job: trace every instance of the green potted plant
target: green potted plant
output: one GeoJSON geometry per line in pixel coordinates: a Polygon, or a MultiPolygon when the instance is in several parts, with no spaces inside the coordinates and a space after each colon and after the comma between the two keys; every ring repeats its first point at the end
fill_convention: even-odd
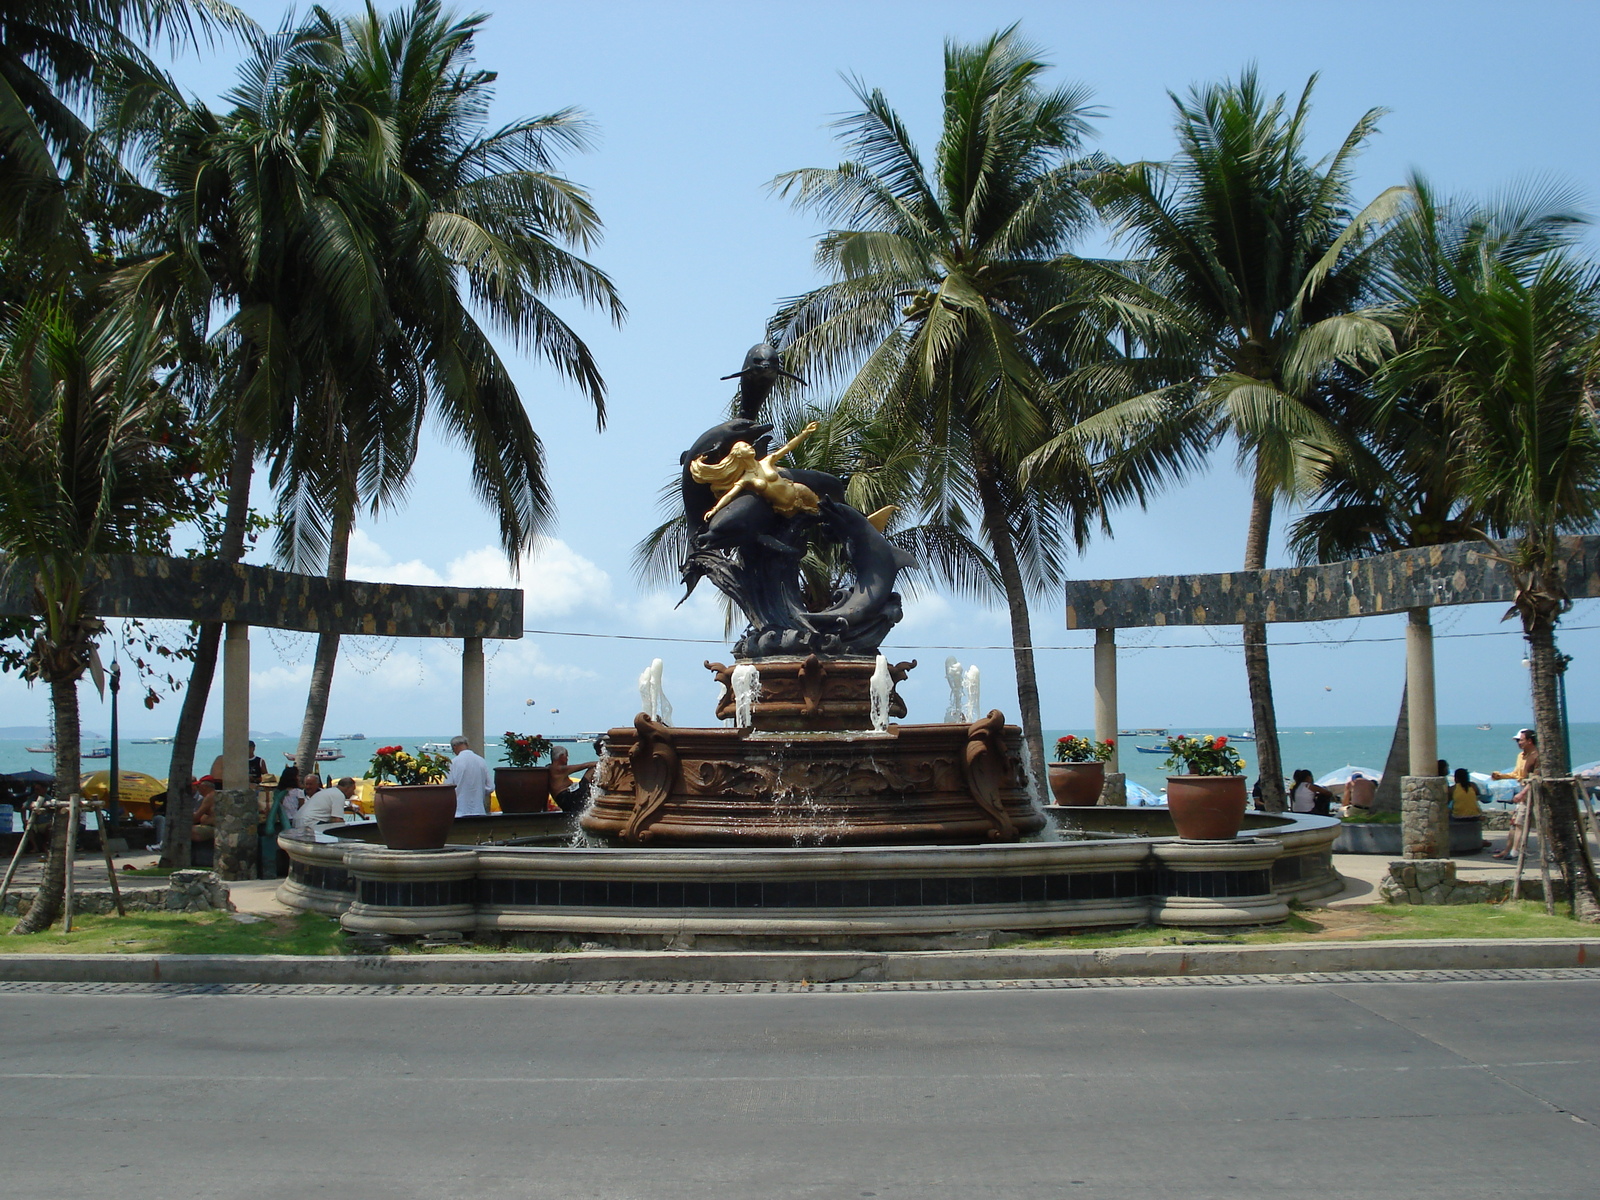
{"type": "Polygon", "coordinates": [[[448,773],[451,762],[445,756],[424,752],[412,756],[399,744],[377,748],[364,777],[374,779],[374,812],[384,844],[392,849],[436,849],[444,847],[455,817],[456,799],[454,786],[442,782],[448,773]]]}
{"type": "Polygon", "coordinates": [[[1064,806],[1096,806],[1104,788],[1105,764],[1116,751],[1113,740],[1097,741],[1091,738],[1068,735],[1057,739],[1054,754],[1055,761],[1048,766],[1049,785],[1056,804],[1064,806]]]}
{"type": "Polygon", "coordinates": [[[1179,837],[1191,840],[1225,840],[1234,838],[1240,830],[1248,801],[1243,773],[1246,763],[1224,736],[1182,735],[1166,739],[1168,755],[1165,765],[1169,771],[1182,770],[1183,774],[1168,776],[1167,805],[1179,837]]]}
{"type": "Polygon", "coordinates": [[[550,797],[550,770],[548,766],[538,766],[538,761],[550,753],[552,746],[548,740],[537,734],[519,734],[507,730],[502,737],[503,755],[507,764],[494,770],[496,795],[501,813],[525,813],[546,811],[550,797]]]}

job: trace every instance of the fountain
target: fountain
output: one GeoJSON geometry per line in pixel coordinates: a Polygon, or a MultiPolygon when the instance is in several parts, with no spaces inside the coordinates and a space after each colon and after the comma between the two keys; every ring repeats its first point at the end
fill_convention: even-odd
{"type": "Polygon", "coordinates": [[[1019,731],[997,711],[981,712],[978,667],[945,661],[950,698],[943,722],[911,725],[898,687],[918,663],[889,661],[879,646],[903,614],[895,579],[915,561],[884,533],[892,509],[865,515],[847,503],[840,478],[781,464],[816,428],[814,423],[776,450],[759,409],[782,371],[776,351],[763,344],[750,351],[740,377],[739,416],[706,430],[682,456],[680,488],[689,541],[681,572],[689,593],[705,579],[735,602],[749,619],[729,664],[705,662],[721,689],[714,716],[732,725],[674,727],[658,658],[640,676],[641,710],[630,725],[609,730],[576,842],[563,813],[459,818],[442,851],[394,851],[371,845],[372,831],[357,824],[306,840],[283,838],[293,865],[279,896],[301,907],[343,912],[346,929],[370,932],[576,933],[628,945],[681,945],[694,938],[821,943],[970,936],[974,931],[1080,928],[1099,925],[1260,923],[1284,919],[1288,897],[1310,898],[1342,887],[1328,854],[1338,823],[1325,818],[1262,817],[1252,823],[1272,836],[1189,844],[1172,837],[1164,813],[1042,809],[1030,793],[1019,731]],[[848,568],[826,603],[806,605],[799,559],[814,548],[848,568]]]}

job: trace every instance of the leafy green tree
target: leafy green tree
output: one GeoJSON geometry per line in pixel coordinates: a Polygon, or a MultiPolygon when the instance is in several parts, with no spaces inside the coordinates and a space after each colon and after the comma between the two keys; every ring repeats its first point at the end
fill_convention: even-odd
{"type": "MultiPolygon", "coordinates": [[[[1098,413],[1039,452],[1032,461],[1042,466],[1088,441],[1127,447],[1109,462],[1150,455],[1183,466],[1230,438],[1253,487],[1243,566],[1264,568],[1274,506],[1283,498],[1303,494],[1344,438],[1319,384],[1331,363],[1372,361],[1392,346],[1386,325],[1359,310],[1368,234],[1400,202],[1404,189],[1389,189],[1359,214],[1352,211],[1351,184],[1354,157],[1376,127],[1381,110],[1367,112],[1326,160],[1310,161],[1304,139],[1314,76],[1294,107],[1265,93],[1253,68],[1236,81],[1200,86],[1183,99],[1176,96],[1178,153],[1170,163],[1133,163],[1107,172],[1096,183],[1097,201],[1116,234],[1132,247],[1133,257],[1100,290],[1150,372],[1166,383],[1098,413]]],[[[1245,624],[1243,638],[1264,804],[1281,811],[1284,797],[1264,623],[1245,624]]]]}
{"type": "MultiPolygon", "coordinates": [[[[41,618],[26,663],[27,674],[50,687],[55,747],[55,799],[64,803],[78,787],[80,742],[77,686],[104,626],[87,604],[85,583],[98,563],[109,553],[165,553],[170,525],[184,507],[181,483],[188,469],[172,432],[179,425],[176,402],[157,384],[157,373],[171,349],[156,329],[128,321],[124,314],[96,313],[81,301],[40,298],[0,319],[0,545],[9,582],[28,581],[41,618]]],[[[33,905],[13,932],[35,932],[48,928],[61,909],[69,822],[63,809],[52,821],[49,852],[33,905]]]]}
{"type": "Polygon", "coordinates": [[[974,45],[946,43],[941,136],[926,167],[903,121],[880,92],[851,83],[862,108],[838,122],[850,158],[836,168],[809,168],[778,176],[774,188],[833,226],[819,240],[816,260],[832,281],[786,304],[771,322],[772,339],[797,373],[846,382],[835,413],[839,436],[854,441],[863,503],[898,502],[928,535],[927,547],[956,583],[981,588],[997,580],[1010,615],[1020,714],[1031,772],[1042,787],[1045,765],[1028,601],[1060,581],[1060,556],[1068,536],[1087,537],[1097,504],[1083,474],[1058,469],[1021,483],[1022,459],[1070,423],[1057,386],[1076,355],[1077,315],[1085,311],[1083,279],[1067,249],[1094,219],[1084,186],[1104,164],[1082,152],[1092,113],[1084,87],[1044,88],[1045,65],[1012,27],[974,45]],[[974,568],[972,546],[980,546],[990,566],[974,568]]]}

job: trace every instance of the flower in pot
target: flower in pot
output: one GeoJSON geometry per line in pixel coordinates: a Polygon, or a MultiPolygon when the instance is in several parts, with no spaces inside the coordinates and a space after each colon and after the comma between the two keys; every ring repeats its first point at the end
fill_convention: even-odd
{"type": "Polygon", "coordinates": [[[524,813],[545,811],[550,797],[549,768],[537,766],[538,760],[551,753],[552,745],[548,740],[537,734],[523,734],[507,731],[502,738],[503,755],[507,765],[495,769],[495,789],[501,813],[524,813]]]}
{"type": "Polygon", "coordinates": [[[1093,806],[1098,804],[1104,785],[1105,763],[1114,754],[1115,746],[1112,740],[1099,741],[1089,738],[1069,735],[1058,738],[1054,754],[1055,762],[1050,765],[1048,772],[1050,788],[1056,803],[1065,806],[1093,806]]]}
{"type": "Polygon", "coordinates": [[[1241,827],[1248,800],[1243,773],[1246,763],[1224,736],[1181,735],[1167,739],[1166,746],[1169,756],[1164,764],[1169,771],[1181,770],[1183,774],[1169,776],[1167,793],[1168,807],[1179,836],[1191,840],[1226,840],[1236,836],[1241,827]]]}
{"type": "Polygon", "coordinates": [[[375,781],[374,813],[385,844],[392,849],[438,849],[445,844],[455,817],[456,799],[454,786],[443,782],[451,764],[445,756],[424,752],[412,756],[399,744],[377,748],[365,776],[375,781]]]}

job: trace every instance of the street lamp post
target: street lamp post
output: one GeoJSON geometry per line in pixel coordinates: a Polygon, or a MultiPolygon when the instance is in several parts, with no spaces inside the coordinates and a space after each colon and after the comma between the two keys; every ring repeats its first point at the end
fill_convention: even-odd
{"type": "Polygon", "coordinates": [[[102,839],[110,837],[109,825],[121,820],[119,804],[119,745],[118,702],[121,672],[120,663],[114,660],[109,672],[109,682],[111,698],[110,726],[109,791],[107,810],[104,814],[106,827],[101,830],[102,839]]]}

